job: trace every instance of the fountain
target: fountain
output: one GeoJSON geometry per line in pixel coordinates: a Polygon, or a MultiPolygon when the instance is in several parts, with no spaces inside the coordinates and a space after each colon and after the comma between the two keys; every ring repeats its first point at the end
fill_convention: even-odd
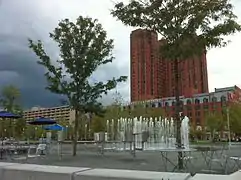
{"type": "MultiPolygon", "coordinates": [[[[121,118],[116,121],[112,120],[107,120],[106,127],[107,134],[108,138],[106,136],[106,141],[116,142],[114,143],[107,143],[106,148],[110,149],[111,148],[122,151],[123,150],[132,150],[134,145],[136,149],[145,150],[149,150],[172,149],[176,149],[176,143],[174,122],[173,118],[168,119],[160,117],[151,118],[145,118],[141,116],[140,117],[136,117],[132,119],[128,118],[121,118]],[[131,146],[127,146],[128,143],[131,146]]],[[[181,127],[181,136],[183,148],[189,148],[189,119],[186,115],[182,120],[181,127]]]]}

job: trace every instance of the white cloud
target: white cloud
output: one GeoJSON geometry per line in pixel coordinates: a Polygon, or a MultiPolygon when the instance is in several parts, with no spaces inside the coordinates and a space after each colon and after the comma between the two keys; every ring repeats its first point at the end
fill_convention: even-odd
{"type": "MultiPolygon", "coordinates": [[[[241,86],[241,78],[240,80],[241,72],[241,62],[240,55],[241,37],[241,33],[238,33],[228,38],[232,42],[226,47],[222,48],[218,48],[210,50],[207,55],[208,66],[209,80],[209,88],[211,92],[214,88],[215,88],[231,86],[236,85],[241,86]]],[[[241,23],[241,1],[239,0],[234,0],[235,8],[234,10],[239,19],[238,21],[241,23]]]]}

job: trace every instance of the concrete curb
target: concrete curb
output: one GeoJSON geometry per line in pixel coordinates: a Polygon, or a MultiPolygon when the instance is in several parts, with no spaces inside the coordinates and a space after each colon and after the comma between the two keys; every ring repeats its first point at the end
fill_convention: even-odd
{"type": "Polygon", "coordinates": [[[173,173],[165,172],[143,171],[131,170],[109,169],[105,169],[95,168],[95,169],[83,167],[54,166],[31,164],[9,163],[0,163],[0,180],[108,180],[106,179],[115,180],[241,180],[241,171],[236,172],[230,175],[223,175],[201,174],[197,174],[193,177],[186,173],[173,173]]]}

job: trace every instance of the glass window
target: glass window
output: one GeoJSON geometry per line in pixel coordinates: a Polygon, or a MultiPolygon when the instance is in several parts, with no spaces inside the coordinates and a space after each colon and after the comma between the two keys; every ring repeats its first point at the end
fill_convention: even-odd
{"type": "Polygon", "coordinates": [[[175,106],[175,102],[173,100],[172,105],[173,106],[175,106]]]}
{"type": "Polygon", "coordinates": [[[196,118],[196,125],[200,125],[201,123],[201,122],[200,118],[196,118]]]}
{"type": "Polygon", "coordinates": [[[162,103],[160,102],[158,102],[158,107],[162,107],[162,103]]]}
{"type": "Polygon", "coordinates": [[[191,100],[189,98],[187,101],[188,106],[189,105],[191,104],[191,100]]]}
{"type": "Polygon", "coordinates": [[[221,106],[224,107],[227,105],[226,98],[227,97],[223,96],[221,98],[221,106]]]}
{"type": "Polygon", "coordinates": [[[200,104],[200,100],[199,99],[195,99],[195,104],[200,104]]]}
{"type": "Polygon", "coordinates": [[[206,98],[204,98],[203,101],[204,103],[208,103],[208,99],[206,98]]]}
{"type": "Polygon", "coordinates": [[[212,102],[217,102],[217,97],[212,97],[212,102]]]}

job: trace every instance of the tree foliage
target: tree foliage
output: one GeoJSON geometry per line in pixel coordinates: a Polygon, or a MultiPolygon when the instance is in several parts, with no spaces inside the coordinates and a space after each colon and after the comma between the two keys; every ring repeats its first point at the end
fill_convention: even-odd
{"type": "Polygon", "coordinates": [[[155,31],[165,39],[165,43],[162,47],[161,54],[163,57],[171,60],[178,59],[183,59],[190,58],[199,54],[202,54],[205,48],[220,47],[227,45],[227,41],[223,37],[241,30],[241,26],[236,21],[237,17],[233,12],[233,5],[229,3],[229,0],[204,0],[206,1],[194,0],[190,1],[186,0],[131,0],[127,5],[122,2],[116,4],[111,12],[112,15],[121,21],[126,25],[134,27],[139,27],[155,31]]]}
{"type": "Polygon", "coordinates": [[[16,113],[21,113],[21,108],[19,104],[19,100],[21,96],[20,90],[16,87],[12,85],[4,86],[1,92],[0,101],[2,108],[9,112],[16,113]]]}
{"type": "Polygon", "coordinates": [[[226,127],[226,122],[224,116],[223,118],[222,114],[215,112],[212,112],[208,113],[205,117],[205,124],[208,131],[209,131],[211,135],[211,139],[214,140],[216,132],[221,132],[219,131],[224,130],[225,125],[226,127]]]}
{"type": "Polygon", "coordinates": [[[241,114],[241,105],[239,104],[234,104],[229,107],[230,125],[230,130],[231,132],[237,134],[235,135],[240,135],[241,133],[241,118],[240,120],[241,114]]]}
{"type": "MultiPolygon", "coordinates": [[[[21,108],[19,101],[21,97],[21,93],[19,89],[13,85],[10,85],[3,87],[0,97],[0,106],[7,111],[13,113],[21,115],[23,114],[22,106],[21,108]]],[[[24,129],[26,126],[26,121],[23,119],[21,118],[17,120],[7,120],[1,123],[1,127],[0,129],[6,137],[21,137],[23,134],[24,129]]]]}
{"type": "Polygon", "coordinates": [[[165,114],[163,110],[164,109],[152,107],[147,107],[146,104],[137,104],[133,105],[127,106],[122,110],[121,115],[123,117],[129,117],[131,118],[143,116],[141,117],[148,117],[148,118],[152,117],[156,117],[165,116],[165,114]]]}
{"type": "Polygon", "coordinates": [[[93,133],[100,132],[104,132],[106,127],[106,119],[102,117],[96,116],[94,116],[91,122],[91,128],[93,132],[93,133]]]}
{"type": "Polygon", "coordinates": [[[47,87],[51,92],[63,95],[67,97],[70,105],[76,111],[75,128],[73,155],[76,155],[76,146],[78,126],[78,120],[81,115],[86,112],[96,113],[96,115],[104,113],[101,103],[98,102],[99,97],[100,98],[110,90],[116,87],[117,83],[125,81],[128,77],[122,76],[118,78],[113,78],[104,82],[99,82],[91,83],[89,80],[98,67],[112,62],[114,58],[112,54],[113,46],[113,40],[107,38],[107,33],[98,22],[97,20],[92,18],[79,16],[79,17],[75,23],[67,19],[61,21],[52,33],[50,33],[50,38],[56,42],[59,48],[59,58],[55,65],[45,51],[43,43],[39,40],[36,42],[29,40],[29,46],[39,58],[38,63],[46,68],[47,71],[45,75],[48,81],[48,85],[47,87]]]}

